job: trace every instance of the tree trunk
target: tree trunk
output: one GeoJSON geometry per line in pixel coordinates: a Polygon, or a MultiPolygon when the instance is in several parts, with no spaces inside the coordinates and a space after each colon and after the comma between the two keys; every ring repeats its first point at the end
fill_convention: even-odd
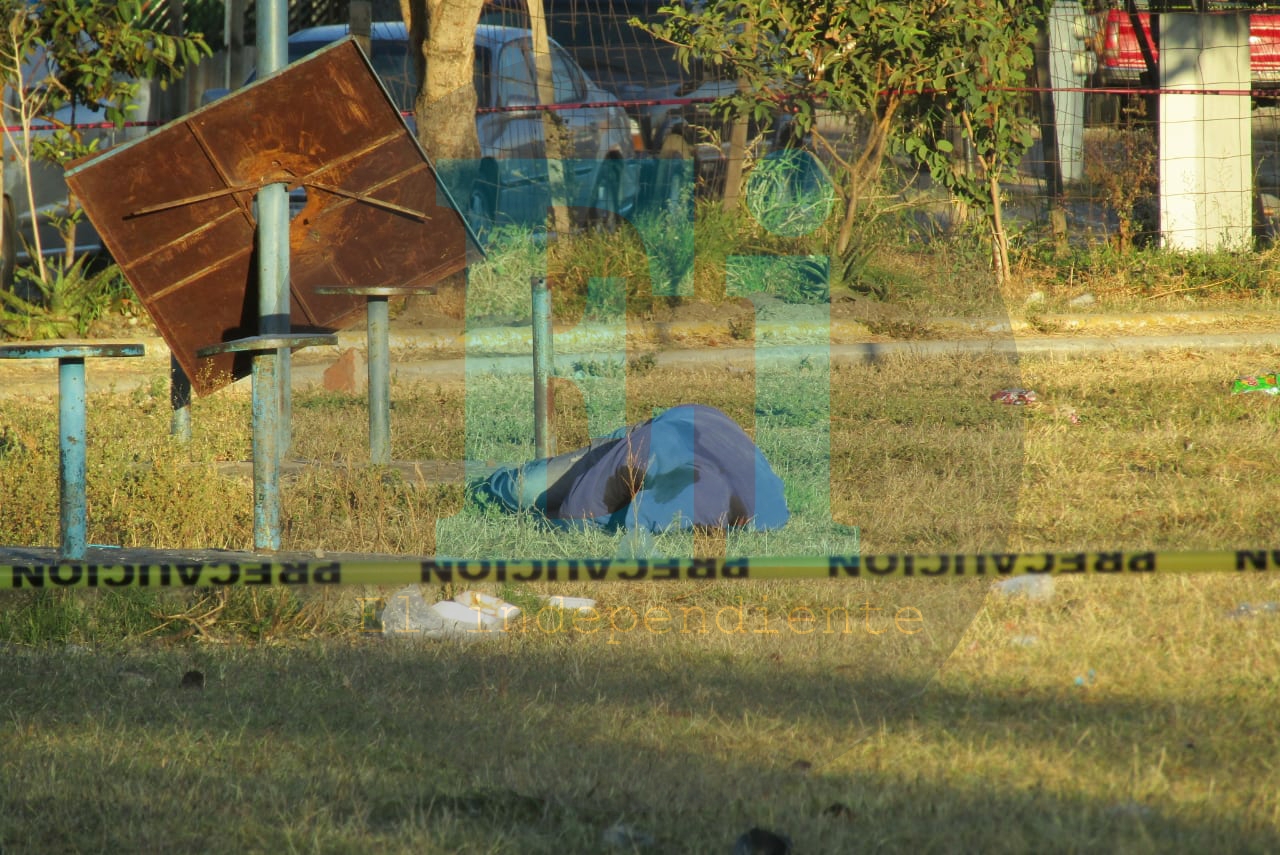
{"type": "MultiPolygon", "coordinates": [[[[561,116],[553,110],[543,110],[541,119],[544,133],[544,151],[547,166],[553,228],[558,235],[568,234],[570,227],[568,209],[565,203],[566,182],[564,173],[565,159],[572,156],[567,143],[564,123],[561,116]]],[[[531,27],[538,100],[541,105],[552,105],[556,103],[551,53],[542,0],[528,0],[527,6],[531,27]]]]}
{"type": "Polygon", "coordinates": [[[992,267],[998,284],[1003,284],[1009,279],[1009,247],[1008,236],[1003,223],[1001,197],[999,161],[995,153],[985,157],[977,150],[976,137],[970,115],[966,110],[960,114],[968,138],[973,145],[978,165],[987,179],[987,190],[991,204],[989,209],[988,220],[992,237],[992,267]]]}
{"type": "Polygon", "coordinates": [[[992,171],[989,180],[989,186],[992,202],[992,211],[990,221],[992,233],[993,266],[998,284],[1003,285],[1009,280],[1009,267],[1008,236],[1003,223],[999,181],[999,176],[992,171]]]}
{"type": "Polygon", "coordinates": [[[475,31],[485,0],[399,0],[416,64],[420,84],[414,104],[418,138],[429,156],[436,161],[450,159],[476,161],[481,156],[475,121],[476,100],[473,77],[475,31]]]}
{"type": "Polygon", "coordinates": [[[893,120],[900,103],[897,99],[891,98],[886,104],[881,115],[872,117],[868,140],[860,155],[848,169],[848,183],[845,213],[835,247],[837,255],[843,256],[850,245],[861,199],[866,189],[872,185],[878,176],[893,120]]]}
{"type": "MultiPolygon", "coordinates": [[[[731,129],[729,152],[725,176],[725,183],[723,191],[723,209],[731,214],[739,205],[748,133],[749,115],[743,111],[735,116],[731,129]]],[[[740,90],[744,89],[744,83],[740,80],[738,84],[740,90]]]]}

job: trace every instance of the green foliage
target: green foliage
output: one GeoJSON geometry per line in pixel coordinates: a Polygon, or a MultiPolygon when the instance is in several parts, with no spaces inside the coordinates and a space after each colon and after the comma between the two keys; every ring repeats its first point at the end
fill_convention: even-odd
{"type": "Polygon", "coordinates": [[[716,1],[700,4],[662,6],[665,22],[654,26],[632,21],[677,46],[677,56],[687,65],[696,58],[709,65],[722,68],[748,84],[729,100],[733,108],[763,120],[771,115],[779,99],[795,102],[799,111],[794,118],[801,130],[811,130],[814,119],[812,98],[841,113],[880,114],[887,103],[898,96],[896,90],[918,90],[935,82],[931,69],[935,68],[931,49],[937,46],[935,14],[943,4],[935,2],[885,5],[869,0],[816,6],[802,0],[750,0],[746,2],[716,1]]]}
{"type": "Polygon", "coordinates": [[[201,34],[176,38],[156,29],[147,29],[139,23],[142,7],[139,1],[107,2],[100,0],[44,0],[37,6],[26,6],[21,40],[26,47],[42,46],[50,59],[42,69],[43,79],[29,82],[53,88],[50,106],[53,110],[68,104],[81,104],[95,109],[104,108],[111,121],[121,124],[128,119],[129,106],[140,85],[133,78],[154,80],[164,87],[181,76],[187,66],[212,53],[201,34]]]}
{"type": "Polygon", "coordinates": [[[644,376],[649,374],[657,365],[657,357],[655,353],[651,351],[645,351],[628,361],[627,370],[629,374],[637,376],[644,376]]]}
{"type": "MultiPolygon", "coordinates": [[[[187,66],[212,53],[201,34],[177,38],[142,24],[142,4],[136,0],[45,0],[35,5],[5,0],[0,5],[7,26],[0,50],[0,70],[5,88],[17,94],[17,105],[6,105],[5,126],[17,115],[19,128],[5,131],[17,160],[16,167],[26,172],[28,186],[39,163],[61,168],[98,150],[102,136],[77,125],[80,109],[99,110],[119,129],[130,119],[143,80],[155,81],[163,88],[181,76],[187,66]]],[[[61,271],[45,267],[38,229],[33,249],[39,276],[46,286],[57,287],[50,277],[65,277],[75,269],[73,232],[85,213],[70,195],[64,210],[52,221],[65,239],[67,254],[61,271]]]]}
{"type": "Polygon", "coordinates": [[[622,378],[626,376],[627,368],[620,360],[612,359],[581,359],[574,362],[569,373],[571,376],[605,378],[622,378]]]}
{"type": "Polygon", "coordinates": [[[116,643],[156,627],[162,594],[144,590],[77,592],[65,590],[42,590],[28,593],[19,592],[9,596],[6,609],[0,610],[0,638],[7,642],[31,646],[55,643],[116,643]]]}
{"type": "MultiPolygon", "coordinates": [[[[222,0],[184,0],[181,10],[185,33],[202,34],[207,42],[214,44],[222,44],[225,38],[224,27],[226,11],[226,3],[222,0]]],[[[140,20],[143,27],[155,30],[166,30],[169,25],[171,10],[171,3],[145,3],[140,20]]],[[[251,41],[253,37],[250,32],[247,36],[251,41]]]]}
{"type": "Polygon", "coordinates": [[[530,278],[543,272],[545,247],[540,246],[528,230],[507,226],[494,231],[486,248],[486,259],[470,267],[467,273],[466,310],[469,320],[492,319],[527,321],[530,316],[530,278]]]}
{"type": "Polygon", "coordinates": [[[1144,208],[1153,215],[1153,201],[1158,195],[1158,145],[1154,124],[1146,114],[1146,100],[1135,97],[1121,106],[1119,123],[1100,132],[1094,143],[1098,152],[1085,161],[1085,178],[1100,190],[1102,195],[1115,214],[1118,222],[1117,243],[1121,249],[1129,249],[1145,228],[1156,225],[1143,216],[1144,208]]]}
{"type": "Polygon", "coordinates": [[[829,302],[830,265],[827,256],[741,256],[734,258],[734,263],[727,267],[728,284],[734,294],[745,295],[759,293],[770,294],[789,303],[823,304],[829,302]]]}
{"type": "Polygon", "coordinates": [[[788,149],[771,153],[754,165],[747,179],[746,190],[746,204],[752,215],[762,227],[777,235],[800,237],[810,234],[826,221],[833,207],[834,189],[829,174],[811,154],[803,150],[788,149]]]}
{"type": "Polygon", "coordinates": [[[722,110],[764,121],[784,102],[795,108],[793,122],[801,134],[815,130],[816,106],[868,122],[867,143],[855,155],[840,154],[819,135],[813,137],[839,164],[847,207],[845,225],[837,242],[837,255],[845,254],[861,195],[876,178],[886,145],[897,144],[965,203],[975,203],[995,218],[994,234],[1007,257],[1007,242],[998,227],[998,176],[1030,146],[1033,126],[1016,91],[1032,64],[1032,41],[1042,14],[1038,5],[1020,0],[911,0],[887,5],[875,0],[814,4],[805,0],[713,0],[704,4],[663,6],[665,22],[655,25],[631,22],[674,44],[683,63],[697,60],[725,69],[741,82],[737,92],[721,101],[722,110]],[[982,168],[980,175],[953,168],[952,145],[943,128],[950,122],[960,126],[982,168]]]}
{"type": "Polygon", "coordinates": [[[674,209],[645,215],[641,217],[642,224],[640,228],[651,246],[649,260],[652,297],[688,295],[691,288],[691,278],[695,260],[695,234],[688,221],[674,212],[682,209],[692,191],[692,186],[685,189],[686,196],[674,209]]]}
{"type": "Polygon", "coordinates": [[[1189,300],[1207,298],[1206,306],[1219,299],[1233,301],[1253,298],[1260,299],[1263,313],[1271,312],[1273,284],[1280,275],[1280,259],[1269,253],[1243,252],[1172,252],[1155,249],[1120,248],[1113,241],[1085,245],[1073,245],[1064,253],[1055,252],[1052,246],[1033,245],[1026,250],[1027,258],[1042,266],[1046,276],[1057,285],[1062,297],[1074,296],[1080,288],[1109,299],[1114,307],[1125,310],[1139,306],[1150,308],[1154,299],[1173,299],[1179,308],[1186,308],[1189,300]]]}
{"type": "Polygon", "coordinates": [[[912,122],[908,122],[902,137],[903,150],[928,169],[934,180],[945,186],[960,200],[990,214],[998,202],[990,192],[989,179],[1012,167],[1033,144],[1034,122],[1021,89],[1034,62],[1033,47],[1036,30],[1043,17],[1039,5],[1019,0],[1008,3],[992,3],[987,0],[960,0],[949,5],[955,50],[939,55],[934,95],[919,101],[912,122]],[[957,126],[983,170],[976,172],[956,167],[954,147],[946,135],[947,127],[957,126]]]}
{"type": "Polygon", "coordinates": [[[45,278],[41,278],[34,269],[26,268],[17,270],[17,278],[27,280],[25,288],[17,288],[13,293],[0,290],[0,330],[10,337],[35,340],[87,335],[93,323],[124,300],[132,292],[115,265],[93,270],[87,256],[80,256],[67,267],[57,264],[48,267],[45,278]],[[18,295],[25,291],[27,298],[18,295]]]}

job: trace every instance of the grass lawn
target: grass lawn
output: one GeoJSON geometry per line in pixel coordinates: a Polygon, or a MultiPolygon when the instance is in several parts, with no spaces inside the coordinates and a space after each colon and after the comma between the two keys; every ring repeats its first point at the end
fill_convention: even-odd
{"type": "MultiPolygon", "coordinates": [[[[0,612],[0,704],[0,847],[3,851],[724,852],[753,824],[787,833],[800,851],[1276,851],[1280,846],[1275,706],[1280,584],[1264,575],[1059,580],[1052,599],[1006,598],[979,584],[911,582],[517,586],[495,591],[526,608],[526,620],[505,638],[472,645],[386,641],[367,630],[370,598],[395,598],[394,590],[10,594],[0,612]],[[595,596],[605,619],[592,624],[540,607],[539,593],[595,596]],[[181,685],[194,669],[204,687],[181,685]]],[[[776,535],[655,539],[657,551],[730,553],[1229,548],[1274,544],[1280,399],[1228,393],[1236,375],[1274,369],[1277,353],[1186,350],[1089,358],[895,357],[864,365],[799,365],[778,371],[631,369],[621,399],[562,382],[555,425],[562,449],[584,444],[600,418],[642,419],[657,408],[693,400],[722,408],[753,435],[786,483],[794,521],[776,535]],[[991,403],[990,393],[1014,385],[1036,389],[1041,403],[1025,408],[991,403]],[[830,412],[813,403],[816,387],[830,387],[830,412]]],[[[252,542],[251,484],[217,475],[218,462],[249,458],[248,399],[231,393],[196,401],[190,447],[169,441],[166,387],[90,400],[88,485],[92,543],[245,548],[252,542]]],[[[465,506],[461,484],[429,485],[352,466],[313,469],[286,485],[284,549],[424,554],[613,555],[633,546],[617,536],[552,534],[532,523],[465,506]]],[[[522,461],[531,455],[531,411],[522,386],[500,377],[474,377],[467,402],[460,385],[396,385],[391,435],[397,459],[522,461]]],[[[0,399],[0,542],[22,546],[57,542],[55,402],[0,399]]],[[[294,401],[296,454],[308,459],[355,464],[367,453],[362,401],[309,392],[294,401]]]]}
{"type": "MultiPolygon", "coordinates": [[[[618,822],[654,840],[647,852],[727,852],[732,839],[754,824],[786,831],[802,851],[1276,851],[1276,737],[1272,722],[1277,677],[1276,617],[1228,618],[1237,603],[1276,597],[1274,583],[1251,579],[1194,577],[1107,584],[1095,579],[1062,584],[1049,604],[991,598],[949,587],[911,595],[928,617],[957,597],[978,614],[933,682],[930,656],[841,625],[800,635],[775,617],[766,636],[761,607],[774,598],[768,585],[729,591],[598,589],[602,604],[643,609],[743,597],[754,611],[743,634],[720,629],[594,633],[534,629],[498,642],[473,645],[387,643],[352,635],[264,644],[170,643],[143,636],[118,645],[7,648],[3,658],[4,758],[0,838],[12,852],[191,851],[599,852],[605,831],[618,822]],[[196,668],[205,676],[204,689],[180,687],[182,674],[196,668]]],[[[814,585],[801,592],[772,592],[814,604],[888,595],[814,585]]]]}

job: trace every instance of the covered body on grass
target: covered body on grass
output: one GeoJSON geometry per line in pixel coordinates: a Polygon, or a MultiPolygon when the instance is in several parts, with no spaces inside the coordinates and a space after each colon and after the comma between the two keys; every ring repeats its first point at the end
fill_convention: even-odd
{"type": "Polygon", "coordinates": [[[789,519],[782,482],[752,440],[731,418],[713,407],[691,404],[674,407],[642,423],[624,427],[575,451],[521,465],[501,468],[473,487],[473,496],[493,501],[509,512],[536,511],[557,526],[595,526],[605,530],[640,529],[655,533],[699,527],[765,530],[781,528],[789,519]]]}

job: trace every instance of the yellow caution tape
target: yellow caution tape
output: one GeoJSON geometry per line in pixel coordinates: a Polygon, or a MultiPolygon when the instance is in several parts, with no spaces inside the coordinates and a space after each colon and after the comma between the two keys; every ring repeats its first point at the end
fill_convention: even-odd
{"type": "Polygon", "coordinates": [[[254,563],[200,562],[131,564],[71,563],[0,565],[0,589],[38,589],[55,587],[144,588],[298,585],[393,585],[458,583],[830,579],[995,579],[1024,575],[1088,575],[1121,576],[1193,573],[1280,571],[1280,548],[1190,552],[1122,551],[1056,553],[917,554],[809,557],[502,560],[456,559],[383,559],[291,561],[254,563]]]}

